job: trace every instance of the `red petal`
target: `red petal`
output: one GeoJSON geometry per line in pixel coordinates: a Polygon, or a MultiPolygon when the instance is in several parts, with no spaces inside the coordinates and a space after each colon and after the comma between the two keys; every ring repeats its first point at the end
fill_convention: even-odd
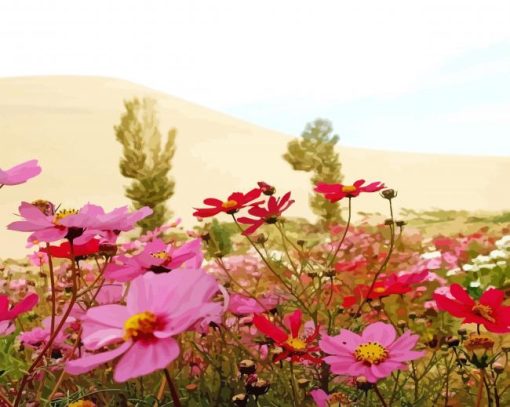
{"type": "Polygon", "coordinates": [[[504,292],[500,290],[491,288],[483,293],[479,301],[481,304],[490,306],[493,310],[499,307],[504,300],[504,292]]]}
{"type": "Polygon", "coordinates": [[[291,333],[293,338],[297,338],[299,335],[299,331],[301,326],[302,320],[302,314],[301,310],[298,309],[288,317],[288,319],[290,323],[291,333]]]}
{"type": "Polygon", "coordinates": [[[464,304],[469,306],[473,306],[475,303],[473,299],[471,298],[467,292],[461,285],[457,284],[452,284],[450,288],[450,293],[459,301],[464,304]]]}
{"type": "Polygon", "coordinates": [[[260,315],[255,315],[253,318],[253,323],[257,328],[260,332],[274,340],[278,344],[280,344],[288,339],[288,334],[284,331],[272,323],[266,318],[260,315]]]}
{"type": "Polygon", "coordinates": [[[433,294],[433,297],[437,305],[439,310],[446,311],[452,315],[456,317],[463,318],[468,317],[470,314],[466,308],[466,306],[450,299],[443,295],[439,294],[433,294]]]}

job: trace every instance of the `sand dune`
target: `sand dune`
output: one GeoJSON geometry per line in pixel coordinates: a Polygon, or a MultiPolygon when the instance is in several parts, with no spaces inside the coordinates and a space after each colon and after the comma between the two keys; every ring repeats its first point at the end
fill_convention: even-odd
{"type": "MultiPolygon", "coordinates": [[[[192,206],[198,206],[203,198],[210,196],[221,197],[233,190],[246,190],[260,180],[270,182],[282,190],[291,189],[297,202],[289,214],[296,216],[312,216],[307,206],[310,186],[307,174],[293,171],[281,157],[290,137],[125,81],[92,77],[35,77],[0,79],[0,167],[5,168],[30,158],[38,158],[43,168],[41,176],[25,184],[0,190],[0,224],[2,228],[13,219],[19,201],[46,198],[67,207],[78,206],[89,201],[111,208],[130,203],[123,195],[123,186],[130,182],[120,175],[118,165],[121,149],[114,136],[113,127],[118,122],[125,98],[149,96],[157,99],[162,131],[175,126],[178,132],[173,174],[176,179],[176,192],[170,203],[171,208],[183,219],[185,225],[192,225],[192,206]]],[[[380,180],[399,190],[397,207],[424,209],[438,207],[446,209],[489,210],[509,209],[510,191],[503,183],[504,176],[510,174],[510,158],[414,154],[347,148],[339,146],[346,181],[362,178],[380,180]]],[[[0,257],[19,256],[25,253],[24,244],[25,234],[5,230],[0,233],[0,257]]],[[[355,201],[355,210],[379,211],[384,209],[384,202],[376,195],[355,201]]],[[[314,118],[302,117],[303,124],[314,118]]]]}

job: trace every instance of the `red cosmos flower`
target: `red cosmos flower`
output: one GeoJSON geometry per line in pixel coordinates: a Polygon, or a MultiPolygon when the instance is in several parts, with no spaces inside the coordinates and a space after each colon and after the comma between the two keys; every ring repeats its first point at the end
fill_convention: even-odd
{"type": "Polygon", "coordinates": [[[248,210],[249,214],[259,218],[255,219],[246,217],[241,217],[238,219],[239,223],[251,225],[251,226],[244,230],[243,235],[249,235],[253,233],[261,226],[265,223],[270,224],[276,223],[281,214],[291,206],[295,201],[290,199],[291,192],[287,192],[283,197],[277,199],[273,196],[270,197],[267,203],[267,208],[263,208],[257,205],[261,204],[259,203],[253,206],[248,210]]]}
{"type": "Polygon", "coordinates": [[[504,296],[504,292],[497,289],[490,289],[484,292],[478,301],[473,300],[464,288],[458,284],[452,284],[450,288],[450,293],[456,300],[453,300],[444,295],[434,293],[433,296],[439,310],[446,311],[452,315],[459,318],[464,318],[463,323],[471,323],[482,324],[489,331],[497,333],[503,333],[510,332],[510,306],[503,306],[504,296]]]}
{"type": "Polygon", "coordinates": [[[233,192],[225,202],[215,198],[208,198],[203,201],[204,204],[211,206],[210,208],[193,208],[197,210],[192,215],[200,218],[211,217],[221,212],[229,214],[234,214],[249,204],[253,205],[262,203],[263,201],[252,203],[252,201],[258,198],[262,192],[260,188],[255,188],[245,194],[240,192],[233,192]]]}
{"type": "MultiPolygon", "coordinates": [[[[85,256],[99,252],[99,239],[93,239],[82,245],[73,244],[73,251],[75,257],[85,256]]],[[[56,258],[71,258],[71,249],[70,244],[67,240],[58,246],[49,246],[49,251],[47,248],[43,248],[39,251],[47,253],[56,258]]]]}
{"type": "Polygon", "coordinates": [[[293,362],[298,362],[306,360],[316,363],[321,363],[321,359],[311,354],[318,351],[319,347],[311,344],[318,337],[319,331],[318,325],[312,334],[304,338],[299,337],[299,333],[302,323],[302,314],[301,310],[297,310],[284,318],[286,324],[290,329],[290,335],[285,331],[275,325],[262,315],[255,315],[253,318],[253,323],[261,333],[270,338],[279,346],[283,348],[282,352],[274,358],[274,363],[289,358],[293,362]]]}
{"type": "Polygon", "coordinates": [[[334,267],[337,272],[350,272],[366,266],[369,262],[362,256],[356,256],[355,258],[350,260],[337,262],[334,267]]]}
{"type": "Polygon", "coordinates": [[[369,294],[370,286],[361,284],[356,286],[353,291],[354,296],[345,296],[343,302],[343,306],[347,308],[353,305],[361,300],[366,298],[371,299],[377,299],[393,295],[400,295],[412,291],[411,284],[416,284],[424,280],[428,275],[428,270],[424,270],[420,272],[411,273],[393,274],[383,279],[377,280],[369,294]]]}
{"type": "Polygon", "coordinates": [[[323,194],[326,199],[332,202],[336,202],[346,197],[351,198],[356,197],[362,192],[375,192],[379,191],[385,187],[383,183],[379,182],[374,182],[364,186],[365,180],[356,180],[353,185],[318,183],[313,191],[323,194]]]}

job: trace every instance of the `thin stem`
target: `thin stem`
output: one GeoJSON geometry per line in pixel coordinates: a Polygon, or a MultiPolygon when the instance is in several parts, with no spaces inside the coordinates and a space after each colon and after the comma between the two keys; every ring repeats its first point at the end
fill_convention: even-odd
{"type": "Polygon", "coordinates": [[[163,369],[166,379],[171,395],[173,402],[175,407],[181,407],[181,405],[178,393],[172,380],[169,372],[168,369],[163,369]]]}
{"type": "Polygon", "coordinates": [[[388,406],[379,390],[376,383],[375,385],[374,383],[374,388],[373,386],[374,391],[378,397],[381,402],[382,406],[384,407],[388,407],[388,406]]]}
{"type": "Polygon", "coordinates": [[[476,403],[476,407],[480,407],[481,405],[483,392],[484,384],[484,369],[481,369],[480,372],[480,381],[478,391],[477,399],[476,403]]]}
{"type": "Polygon", "coordinates": [[[54,269],[53,264],[52,257],[50,253],[50,246],[48,242],[46,245],[48,260],[50,280],[51,296],[51,314],[50,335],[53,334],[55,326],[56,310],[56,297],[55,286],[54,269]]]}
{"type": "Polygon", "coordinates": [[[14,407],[18,407],[22,399],[24,389],[30,377],[44,357],[46,353],[51,347],[57,336],[63,327],[76,301],[78,288],[77,285],[77,271],[74,253],[74,248],[72,240],[70,240],[70,246],[72,262],[72,296],[69,305],[55,330],[44,347],[23,377],[14,402],[14,407]]]}
{"type": "Polygon", "coordinates": [[[328,262],[326,266],[326,271],[330,268],[336,257],[344,241],[348,231],[350,225],[352,212],[352,199],[350,196],[348,199],[348,217],[346,225],[341,239],[340,240],[332,257],[328,262]]]}

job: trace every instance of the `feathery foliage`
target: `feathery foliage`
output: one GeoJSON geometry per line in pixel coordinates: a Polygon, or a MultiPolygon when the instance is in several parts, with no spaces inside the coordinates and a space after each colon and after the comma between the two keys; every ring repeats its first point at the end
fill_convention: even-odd
{"type": "MultiPolygon", "coordinates": [[[[292,140],[288,144],[288,150],[283,157],[292,166],[294,170],[308,172],[312,173],[311,181],[314,187],[318,182],[331,183],[340,183],[343,178],[341,174],[341,166],[338,153],[335,152],[335,146],[339,139],[338,135],[333,134],[333,129],[330,121],[323,119],[318,119],[307,124],[300,138],[292,140]]],[[[314,213],[320,217],[322,223],[326,225],[341,222],[340,207],[338,203],[332,203],[327,200],[320,194],[313,193],[310,197],[310,205],[314,213]]]]}
{"type": "Polygon", "coordinates": [[[175,152],[175,145],[176,129],[169,130],[165,142],[159,129],[159,124],[155,108],[155,100],[148,98],[141,99],[136,98],[124,101],[125,111],[121,117],[120,125],[114,127],[117,140],[123,145],[123,156],[120,161],[120,169],[123,176],[134,180],[126,189],[126,196],[133,201],[134,208],[138,209],[144,206],[148,206],[153,209],[153,214],[139,222],[144,232],[151,230],[163,224],[170,214],[166,206],[166,202],[174,193],[175,182],[168,174],[172,166],[171,162],[175,152]]]}

